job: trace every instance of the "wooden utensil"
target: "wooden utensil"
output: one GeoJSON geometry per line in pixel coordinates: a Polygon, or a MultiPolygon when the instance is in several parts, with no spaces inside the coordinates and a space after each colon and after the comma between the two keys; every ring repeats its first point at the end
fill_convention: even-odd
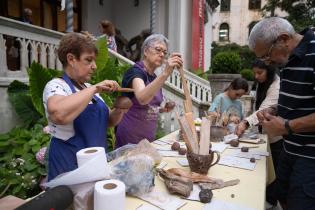
{"type": "Polygon", "coordinates": [[[115,91],[120,92],[134,92],[134,89],[130,88],[122,88],[120,87],[115,91]]]}

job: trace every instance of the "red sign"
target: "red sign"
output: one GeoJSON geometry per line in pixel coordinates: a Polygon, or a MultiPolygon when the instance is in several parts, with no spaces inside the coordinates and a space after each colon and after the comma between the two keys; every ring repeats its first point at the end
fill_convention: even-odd
{"type": "Polygon", "coordinates": [[[192,68],[198,70],[196,69],[200,69],[204,70],[204,13],[205,1],[203,0],[193,0],[192,13],[192,68]]]}

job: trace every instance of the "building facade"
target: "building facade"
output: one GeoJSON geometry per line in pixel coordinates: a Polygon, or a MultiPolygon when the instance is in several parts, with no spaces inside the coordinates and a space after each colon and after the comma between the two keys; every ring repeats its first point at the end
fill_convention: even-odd
{"type": "MultiPolygon", "coordinates": [[[[218,43],[223,45],[229,43],[234,43],[238,44],[242,46],[248,44],[248,37],[251,30],[254,25],[263,17],[261,10],[268,0],[220,0],[220,6],[214,11],[212,16],[213,40],[218,43]]],[[[276,14],[279,16],[286,16],[286,13],[276,9],[276,14]]]]}

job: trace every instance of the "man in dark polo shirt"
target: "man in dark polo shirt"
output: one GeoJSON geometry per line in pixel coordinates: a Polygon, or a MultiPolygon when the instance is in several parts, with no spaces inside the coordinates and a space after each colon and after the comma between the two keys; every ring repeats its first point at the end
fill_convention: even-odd
{"type": "Polygon", "coordinates": [[[281,79],[278,106],[278,116],[270,115],[267,110],[258,114],[261,123],[265,131],[269,134],[273,136],[283,135],[284,143],[284,150],[280,156],[278,167],[276,170],[277,177],[276,182],[277,196],[284,209],[295,210],[315,210],[315,70],[315,41],[314,30],[306,29],[299,34],[295,32],[292,26],[287,20],[277,17],[270,17],[262,20],[255,25],[251,32],[249,39],[249,48],[255,52],[256,56],[268,64],[280,67],[280,77],[281,79]]]}

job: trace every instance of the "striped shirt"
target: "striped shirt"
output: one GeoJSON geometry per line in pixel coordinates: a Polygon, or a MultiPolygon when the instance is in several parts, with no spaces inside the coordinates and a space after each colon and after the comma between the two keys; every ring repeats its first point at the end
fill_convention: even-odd
{"type": "MultiPolygon", "coordinates": [[[[278,113],[280,117],[290,120],[305,116],[310,114],[315,113],[315,70],[314,72],[315,64],[315,40],[314,31],[306,29],[302,32],[303,38],[299,44],[294,50],[292,55],[291,55],[287,64],[280,72],[281,79],[279,96],[278,107],[278,113]]],[[[312,158],[315,159],[315,132],[307,132],[302,133],[294,133],[291,135],[283,136],[284,142],[284,147],[285,151],[291,154],[308,158],[312,158]]]]}

